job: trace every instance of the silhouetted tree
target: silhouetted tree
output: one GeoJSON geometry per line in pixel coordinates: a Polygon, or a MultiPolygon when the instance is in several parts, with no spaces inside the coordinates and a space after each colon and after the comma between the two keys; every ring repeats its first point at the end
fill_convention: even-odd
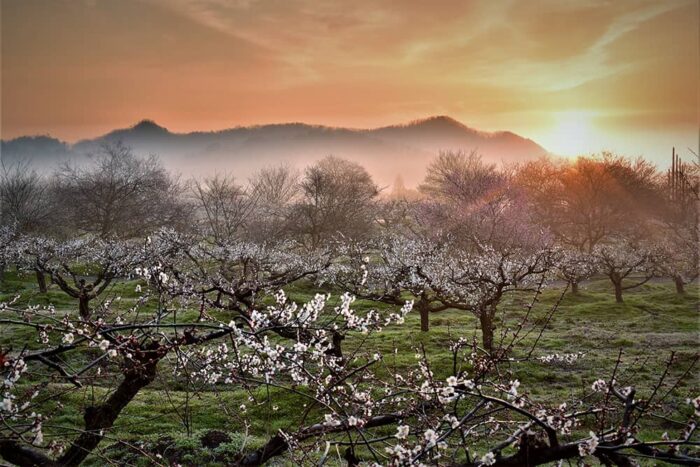
{"type": "Polygon", "coordinates": [[[249,191],[255,200],[255,211],[251,221],[251,238],[256,241],[282,240],[289,235],[288,227],[293,224],[291,217],[294,205],[299,199],[301,188],[299,182],[299,172],[287,165],[280,165],[261,169],[249,178],[249,191]]]}
{"type": "Polygon", "coordinates": [[[580,157],[572,162],[542,159],[528,163],[521,167],[516,176],[517,183],[521,187],[538,223],[548,228],[560,243],[582,252],[590,253],[599,244],[617,235],[648,235],[649,219],[658,214],[662,198],[658,189],[658,173],[653,165],[641,159],[631,160],[607,153],[597,157],[580,157]]]}
{"type": "Polygon", "coordinates": [[[233,177],[218,175],[200,181],[196,179],[193,183],[193,188],[195,203],[199,215],[198,220],[199,224],[205,233],[218,243],[222,243],[227,240],[246,236],[255,207],[255,200],[245,188],[236,184],[233,177]]]}
{"type": "Polygon", "coordinates": [[[128,238],[154,231],[163,226],[174,226],[187,227],[189,223],[190,207],[182,200],[183,188],[163,167],[155,156],[144,158],[137,157],[127,146],[117,143],[103,146],[91,165],[79,166],[65,164],[55,173],[56,191],[62,208],[62,218],[69,227],[81,233],[91,233],[103,238],[115,237],[128,238]]]}
{"type": "Polygon", "coordinates": [[[1,165],[0,170],[0,223],[5,225],[14,224],[17,230],[22,233],[37,232],[50,227],[53,204],[51,198],[50,187],[46,180],[42,179],[35,170],[31,169],[28,164],[19,163],[12,165],[1,165]]]}
{"type": "MultiPolygon", "coordinates": [[[[46,180],[39,176],[35,170],[31,169],[27,163],[18,163],[10,165],[2,164],[0,174],[0,225],[11,226],[15,235],[31,233],[40,233],[44,234],[49,230],[55,231],[55,207],[50,187],[46,180]]],[[[45,293],[47,289],[47,281],[41,270],[35,269],[38,287],[41,293],[45,293]]],[[[2,279],[7,262],[0,260],[0,279],[2,279]]]]}
{"type": "Polygon", "coordinates": [[[294,204],[292,215],[292,228],[301,244],[310,249],[315,249],[332,238],[339,236],[354,238],[366,236],[371,229],[374,221],[374,205],[380,190],[367,171],[360,164],[329,156],[306,169],[300,184],[300,200],[294,204]]]}

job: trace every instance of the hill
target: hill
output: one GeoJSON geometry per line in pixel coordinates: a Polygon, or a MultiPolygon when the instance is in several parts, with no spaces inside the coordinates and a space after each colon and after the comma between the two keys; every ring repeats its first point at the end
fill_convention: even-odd
{"type": "Polygon", "coordinates": [[[330,154],[357,161],[373,173],[380,183],[388,185],[400,174],[409,186],[420,182],[427,164],[441,150],[476,150],[486,159],[494,162],[527,160],[545,154],[546,150],[533,141],[509,132],[483,132],[469,127],[447,116],[437,116],[404,124],[371,129],[355,129],[292,123],[239,127],[218,131],[204,132],[174,133],[150,120],[144,120],[129,128],[115,130],[93,139],[83,140],[71,145],[49,137],[24,137],[2,142],[2,157],[5,162],[24,160],[44,169],[70,157],[80,163],[88,154],[96,152],[103,143],[120,141],[131,147],[139,154],[157,154],[168,168],[190,175],[198,176],[216,172],[229,172],[240,178],[245,178],[260,168],[284,161],[299,167],[330,154]]]}

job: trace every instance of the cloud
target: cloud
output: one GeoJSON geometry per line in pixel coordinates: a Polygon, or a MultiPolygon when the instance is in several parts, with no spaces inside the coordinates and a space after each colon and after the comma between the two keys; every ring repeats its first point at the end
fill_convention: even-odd
{"type": "Polygon", "coordinates": [[[176,130],[216,128],[241,124],[294,120],[369,127],[443,112],[485,129],[516,129],[527,134],[543,134],[559,112],[581,111],[606,117],[609,126],[688,125],[697,111],[698,51],[698,3],[693,0],[662,2],[650,0],[536,1],[472,1],[366,0],[346,1],[286,0],[95,0],[88,6],[82,2],[36,0],[3,4],[3,131],[17,134],[31,129],[71,127],[71,136],[87,136],[87,128],[124,126],[147,115],[176,130]]]}

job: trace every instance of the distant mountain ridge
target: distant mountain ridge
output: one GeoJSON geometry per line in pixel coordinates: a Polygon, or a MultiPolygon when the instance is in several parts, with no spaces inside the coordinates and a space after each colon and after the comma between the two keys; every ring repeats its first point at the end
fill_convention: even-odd
{"type": "Polygon", "coordinates": [[[120,141],[129,146],[138,154],[157,154],[167,167],[185,174],[199,176],[216,172],[228,172],[243,179],[263,167],[285,162],[300,167],[329,154],[357,161],[363,165],[382,183],[391,183],[398,174],[410,185],[416,184],[422,179],[425,168],[440,150],[453,150],[478,151],[487,160],[495,162],[513,162],[536,158],[548,152],[534,141],[509,132],[484,132],[469,127],[447,116],[436,116],[403,124],[369,129],[356,129],[297,123],[270,124],[232,128],[218,131],[201,131],[186,133],[175,133],[151,120],[144,120],[129,128],[117,129],[96,138],[81,140],[72,145],[47,136],[23,137],[1,142],[0,155],[5,162],[25,161],[38,167],[46,169],[62,161],[71,159],[79,163],[105,143],[120,141]]]}

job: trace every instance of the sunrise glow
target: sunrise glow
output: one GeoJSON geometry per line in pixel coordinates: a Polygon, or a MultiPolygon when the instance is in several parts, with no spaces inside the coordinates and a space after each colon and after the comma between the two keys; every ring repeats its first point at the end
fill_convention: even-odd
{"type": "Polygon", "coordinates": [[[538,142],[549,151],[563,156],[609,149],[666,160],[671,146],[698,148],[698,62],[698,2],[693,0],[600,2],[520,1],[486,1],[404,2],[400,7],[384,2],[320,2],[305,0],[278,3],[261,1],[227,2],[208,0],[38,1],[2,2],[2,139],[46,133],[69,142],[94,137],[149,117],[174,132],[218,130],[243,125],[296,122],[357,128],[371,128],[445,114],[475,129],[487,131],[509,130],[538,142]]]}
{"type": "Polygon", "coordinates": [[[548,149],[555,153],[567,155],[577,155],[584,154],[591,148],[591,142],[600,138],[601,132],[595,127],[593,113],[584,111],[567,111],[555,113],[553,117],[555,123],[552,128],[545,132],[543,139],[548,149]]]}

